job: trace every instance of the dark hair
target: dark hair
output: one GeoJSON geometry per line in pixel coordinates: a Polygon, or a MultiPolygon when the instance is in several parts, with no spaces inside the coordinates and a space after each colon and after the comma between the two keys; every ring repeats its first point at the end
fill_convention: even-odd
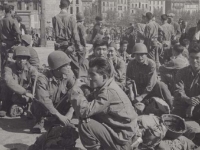
{"type": "Polygon", "coordinates": [[[102,39],[99,39],[95,41],[93,45],[94,50],[99,46],[104,46],[108,47],[108,42],[107,41],[102,39]]]}
{"type": "Polygon", "coordinates": [[[20,16],[16,16],[17,21],[20,22],[22,21],[22,18],[20,16]]]}
{"type": "Polygon", "coordinates": [[[61,0],[60,3],[60,7],[61,9],[66,8],[68,8],[70,4],[70,1],[68,0],[61,0]]]}
{"type": "Polygon", "coordinates": [[[182,45],[178,44],[174,46],[173,49],[175,51],[179,54],[183,53],[184,49],[184,47],[182,45]]]}
{"type": "Polygon", "coordinates": [[[200,44],[199,43],[195,43],[194,45],[189,48],[189,54],[192,53],[200,53],[200,44]]]}
{"type": "Polygon", "coordinates": [[[97,58],[99,57],[92,59],[89,63],[89,67],[92,68],[96,67],[97,69],[97,73],[103,75],[105,75],[110,78],[111,77],[111,73],[112,71],[111,66],[108,60],[109,59],[101,58],[97,58]]]}
{"type": "Polygon", "coordinates": [[[146,14],[146,18],[149,20],[151,20],[153,18],[153,14],[151,12],[147,12],[146,14]]]}
{"type": "Polygon", "coordinates": [[[14,6],[12,5],[5,5],[5,13],[10,13],[13,9],[14,11],[14,6]]]}
{"type": "Polygon", "coordinates": [[[165,20],[169,19],[168,18],[167,14],[163,14],[162,16],[161,14],[161,19],[165,21],[165,20]]]}
{"type": "Polygon", "coordinates": [[[122,46],[124,44],[128,44],[128,41],[124,40],[120,42],[120,46],[122,46]]]}
{"type": "Polygon", "coordinates": [[[186,46],[190,45],[190,41],[187,39],[185,39],[181,42],[182,46],[186,47],[186,46]]]}

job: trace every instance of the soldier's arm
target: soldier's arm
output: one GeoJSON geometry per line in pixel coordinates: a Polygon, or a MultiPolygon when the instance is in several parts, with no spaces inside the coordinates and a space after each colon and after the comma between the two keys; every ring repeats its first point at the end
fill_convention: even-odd
{"type": "Polygon", "coordinates": [[[14,29],[13,33],[14,32],[18,42],[21,42],[21,34],[22,34],[20,30],[19,26],[16,20],[14,20],[13,25],[13,31],[14,29]]]}
{"type": "Polygon", "coordinates": [[[119,60],[119,63],[116,69],[117,75],[118,73],[119,81],[120,83],[124,85],[125,85],[126,79],[126,64],[123,60],[119,60]]]}
{"type": "Polygon", "coordinates": [[[185,74],[186,75],[182,70],[182,69],[178,71],[175,78],[175,84],[174,95],[175,99],[179,99],[184,101],[188,99],[189,99],[191,98],[187,96],[185,92],[185,86],[184,81],[188,80],[184,78],[186,78],[185,74]]]}
{"type": "Polygon", "coordinates": [[[86,46],[86,33],[83,27],[81,28],[80,29],[80,40],[85,48],[86,46]]]}
{"type": "Polygon", "coordinates": [[[70,99],[70,100],[75,111],[79,118],[85,119],[102,112],[109,106],[110,102],[108,100],[108,96],[109,98],[108,92],[105,90],[101,91],[96,99],[94,99],[90,102],[88,102],[88,101],[84,95],[83,91],[79,88],[72,88],[69,95],[70,99]]]}
{"type": "Polygon", "coordinates": [[[73,17],[71,17],[70,26],[70,27],[72,30],[72,37],[75,43],[75,45],[78,49],[79,51],[80,49],[80,44],[81,46],[80,41],[80,39],[78,34],[77,27],[76,19],[73,17]]]}
{"type": "Polygon", "coordinates": [[[26,94],[26,89],[22,87],[22,86],[18,84],[18,81],[14,80],[13,75],[13,73],[11,68],[7,66],[6,68],[5,66],[5,71],[4,78],[6,85],[14,92],[18,94],[22,95],[26,94]]]}
{"type": "Polygon", "coordinates": [[[141,95],[144,97],[150,93],[153,89],[156,84],[157,80],[156,66],[155,63],[152,63],[151,65],[151,69],[149,73],[148,74],[148,79],[149,81],[145,89],[144,90],[144,91],[141,95]]]}
{"type": "Polygon", "coordinates": [[[42,104],[43,104],[44,108],[45,106],[47,110],[49,110],[50,113],[54,115],[55,115],[59,113],[54,106],[52,101],[50,97],[50,94],[48,88],[48,82],[46,78],[47,77],[41,76],[39,76],[37,81],[35,95],[36,93],[36,100],[42,104]]]}

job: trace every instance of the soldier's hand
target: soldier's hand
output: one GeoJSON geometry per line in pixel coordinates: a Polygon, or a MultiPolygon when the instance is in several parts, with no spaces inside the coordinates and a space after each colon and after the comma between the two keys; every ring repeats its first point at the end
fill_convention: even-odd
{"type": "Polygon", "coordinates": [[[199,99],[195,97],[193,97],[189,100],[191,100],[191,105],[194,106],[199,105],[200,103],[199,99]]]}
{"type": "Polygon", "coordinates": [[[35,98],[34,97],[31,93],[26,93],[25,96],[31,99],[35,98]]]}
{"type": "Polygon", "coordinates": [[[80,87],[85,84],[86,84],[83,79],[79,79],[81,78],[78,79],[77,78],[73,87],[80,87]]]}
{"type": "Polygon", "coordinates": [[[69,123],[70,119],[67,117],[60,114],[58,117],[62,124],[63,123],[65,125],[67,125],[69,123]]]}

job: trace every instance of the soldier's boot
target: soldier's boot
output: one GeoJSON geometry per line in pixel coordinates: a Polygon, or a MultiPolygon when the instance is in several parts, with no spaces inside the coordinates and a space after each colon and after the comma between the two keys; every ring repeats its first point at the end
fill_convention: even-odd
{"type": "Polygon", "coordinates": [[[31,129],[30,130],[31,134],[32,133],[40,134],[42,131],[43,129],[44,131],[44,120],[45,122],[44,118],[42,118],[38,121],[37,122],[33,128],[31,129]]]}
{"type": "Polygon", "coordinates": [[[22,107],[16,104],[15,104],[11,106],[10,111],[10,116],[13,117],[17,117],[22,115],[24,111],[22,107]]]}

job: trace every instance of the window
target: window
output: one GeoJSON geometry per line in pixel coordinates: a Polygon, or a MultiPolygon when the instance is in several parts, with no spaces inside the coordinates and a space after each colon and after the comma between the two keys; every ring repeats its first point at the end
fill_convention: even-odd
{"type": "Polygon", "coordinates": [[[25,10],[29,10],[29,2],[25,2],[25,10]]]}
{"type": "Polygon", "coordinates": [[[33,10],[38,10],[38,6],[37,2],[33,2],[33,10]]]}
{"type": "Polygon", "coordinates": [[[146,4],[146,9],[148,6],[148,4],[146,4]]]}
{"type": "Polygon", "coordinates": [[[122,6],[118,6],[118,10],[122,10],[122,6]]]}
{"type": "Polygon", "coordinates": [[[105,2],[103,2],[103,6],[105,6],[105,2]]]}
{"type": "Polygon", "coordinates": [[[73,7],[70,7],[70,13],[73,14],[73,7]]]}
{"type": "Polygon", "coordinates": [[[79,4],[79,0],[76,0],[76,4],[79,4]]]}
{"type": "Polygon", "coordinates": [[[17,8],[18,10],[22,10],[22,6],[21,1],[18,1],[17,4],[17,8]]]}
{"type": "Polygon", "coordinates": [[[124,6],[124,10],[126,10],[126,6],[124,6]]]}
{"type": "Polygon", "coordinates": [[[141,8],[141,3],[139,1],[139,8],[141,8]]]}
{"type": "Polygon", "coordinates": [[[79,13],[79,7],[76,7],[76,13],[79,13]]]}

